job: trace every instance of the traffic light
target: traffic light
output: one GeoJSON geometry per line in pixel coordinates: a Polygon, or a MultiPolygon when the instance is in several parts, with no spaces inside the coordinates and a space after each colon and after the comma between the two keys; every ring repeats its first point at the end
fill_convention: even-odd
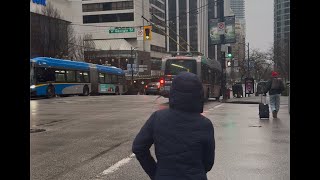
{"type": "Polygon", "coordinates": [[[232,51],[231,46],[228,46],[228,50],[227,55],[228,58],[232,58],[232,51]]]}
{"type": "Polygon", "coordinates": [[[151,40],[152,39],[152,35],[151,31],[152,27],[150,26],[144,26],[144,40],[151,40]]]}

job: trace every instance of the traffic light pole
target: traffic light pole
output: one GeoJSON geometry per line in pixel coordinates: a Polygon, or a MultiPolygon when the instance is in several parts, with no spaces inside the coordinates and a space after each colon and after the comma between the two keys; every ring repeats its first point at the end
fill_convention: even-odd
{"type": "Polygon", "coordinates": [[[131,46],[131,85],[133,85],[133,64],[134,63],[133,56],[133,49],[131,46]]]}
{"type": "MultiPolygon", "coordinates": [[[[227,99],[226,92],[226,63],[225,52],[222,52],[221,50],[221,59],[222,73],[221,90],[223,98],[223,102],[224,101],[227,99]]],[[[218,4],[219,12],[219,20],[220,22],[224,22],[224,0],[220,0],[218,4]]],[[[221,44],[221,45],[224,44],[225,38],[223,33],[221,36],[220,34],[221,44]]]]}
{"type": "Polygon", "coordinates": [[[249,60],[250,62],[249,55],[249,41],[248,43],[248,56],[247,54],[248,58],[248,68],[247,73],[249,75],[247,75],[249,79],[250,75],[250,69],[249,60]]]}

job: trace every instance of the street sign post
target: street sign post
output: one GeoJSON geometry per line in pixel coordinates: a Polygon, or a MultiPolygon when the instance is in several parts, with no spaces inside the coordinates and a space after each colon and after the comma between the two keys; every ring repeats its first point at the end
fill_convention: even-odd
{"type": "Polygon", "coordinates": [[[139,29],[138,31],[137,29],[137,40],[143,40],[143,29],[139,29]]]}

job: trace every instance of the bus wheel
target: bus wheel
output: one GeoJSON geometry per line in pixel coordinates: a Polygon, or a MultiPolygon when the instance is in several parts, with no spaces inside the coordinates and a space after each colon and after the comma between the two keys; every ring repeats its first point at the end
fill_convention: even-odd
{"type": "Polygon", "coordinates": [[[47,89],[47,96],[48,98],[52,98],[55,97],[55,89],[53,85],[49,85],[47,89]]]}
{"type": "Polygon", "coordinates": [[[89,89],[87,85],[85,85],[83,89],[83,94],[84,96],[88,96],[89,94],[89,89]]]}

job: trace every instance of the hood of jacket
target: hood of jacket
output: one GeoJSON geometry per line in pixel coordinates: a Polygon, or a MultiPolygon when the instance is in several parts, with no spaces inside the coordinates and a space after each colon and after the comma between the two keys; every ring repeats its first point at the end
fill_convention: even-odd
{"type": "Polygon", "coordinates": [[[198,77],[195,74],[187,72],[182,72],[177,75],[173,80],[170,90],[169,99],[169,106],[170,108],[182,111],[189,112],[197,113],[201,113],[203,112],[204,100],[204,93],[202,84],[198,77]]]}

